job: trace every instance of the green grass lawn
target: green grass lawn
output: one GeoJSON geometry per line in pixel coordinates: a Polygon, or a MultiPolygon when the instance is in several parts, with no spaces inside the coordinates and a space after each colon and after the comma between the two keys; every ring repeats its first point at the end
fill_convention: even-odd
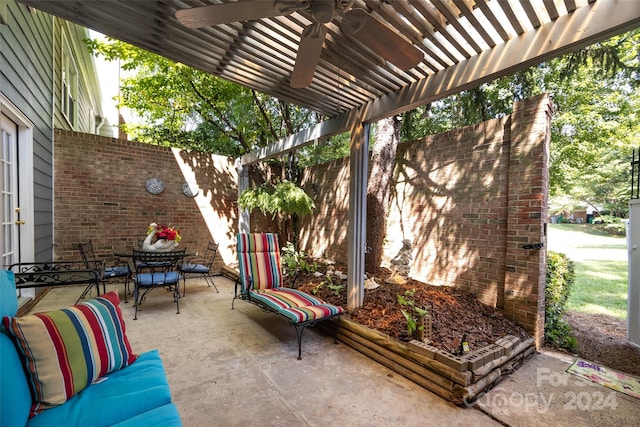
{"type": "Polygon", "coordinates": [[[548,224],[548,250],[566,254],[574,263],[575,267],[576,279],[568,304],[568,310],[592,314],[598,313],[611,315],[623,320],[627,319],[628,275],[628,267],[626,243],[625,237],[609,235],[587,224],[580,225],[568,224],[548,224]]]}

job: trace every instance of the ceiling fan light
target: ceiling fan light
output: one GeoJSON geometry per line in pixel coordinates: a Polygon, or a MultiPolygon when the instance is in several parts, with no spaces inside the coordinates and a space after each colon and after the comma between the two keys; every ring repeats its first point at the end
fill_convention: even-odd
{"type": "Polygon", "coordinates": [[[418,49],[384,24],[362,9],[353,9],[345,14],[341,26],[341,30],[347,35],[357,40],[388,61],[405,71],[415,67],[424,59],[424,54],[418,49]]]}
{"type": "Polygon", "coordinates": [[[335,7],[334,0],[316,0],[311,3],[311,13],[316,23],[325,24],[330,22],[333,18],[335,7]]]}

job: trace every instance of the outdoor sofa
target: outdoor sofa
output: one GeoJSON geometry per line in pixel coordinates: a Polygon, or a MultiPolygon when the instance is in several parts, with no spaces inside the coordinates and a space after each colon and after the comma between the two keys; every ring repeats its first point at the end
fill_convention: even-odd
{"type": "Polygon", "coordinates": [[[72,307],[29,316],[17,317],[17,301],[14,275],[12,271],[0,270],[0,365],[0,423],[1,427],[102,426],[167,426],[181,426],[180,416],[172,400],[163,365],[157,349],[137,355],[133,353],[125,333],[125,327],[118,304],[120,299],[115,291],[94,299],[86,300],[72,307]]]}

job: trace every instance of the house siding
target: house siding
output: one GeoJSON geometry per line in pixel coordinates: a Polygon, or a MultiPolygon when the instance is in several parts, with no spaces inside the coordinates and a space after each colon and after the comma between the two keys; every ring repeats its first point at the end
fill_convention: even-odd
{"type": "Polygon", "coordinates": [[[34,162],[33,184],[34,191],[33,200],[35,228],[34,260],[47,260],[52,258],[53,230],[52,176],[53,172],[52,159],[52,81],[51,77],[53,52],[53,20],[51,16],[40,12],[31,13],[26,6],[9,1],[7,7],[7,25],[0,25],[0,92],[24,114],[33,124],[33,150],[34,162]]]}
{"type": "Polygon", "coordinates": [[[76,103],[78,111],[76,130],[91,133],[95,132],[92,116],[102,116],[102,101],[93,60],[82,40],[89,33],[86,29],[39,11],[30,11],[27,6],[8,0],[6,11],[6,25],[0,25],[0,93],[29,119],[32,125],[33,151],[33,194],[29,196],[33,208],[34,249],[33,260],[38,261],[54,259],[54,232],[53,183],[54,127],[71,130],[71,125],[61,113],[61,70],[62,32],[66,34],[70,49],[76,63],[79,77],[76,103]]]}
{"type": "Polygon", "coordinates": [[[91,116],[102,116],[100,92],[96,90],[98,83],[92,57],[82,39],[90,37],[88,30],[60,19],[55,18],[54,23],[55,28],[54,33],[55,59],[54,70],[55,128],[69,130],[73,130],[85,133],[96,133],[93,125],[91,116]],[[76,102],[77,114],[75,126],[66,118],[62,111],[62,61],[64,46],[64,39],[67,42],[75,65],[78,72],[78,82],[76,102]]]}

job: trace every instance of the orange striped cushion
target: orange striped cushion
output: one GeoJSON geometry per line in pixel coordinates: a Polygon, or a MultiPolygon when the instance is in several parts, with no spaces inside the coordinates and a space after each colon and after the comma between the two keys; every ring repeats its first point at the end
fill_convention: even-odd
{"type": "Polygon", "coordinates": [[[30,416],[34,416],[48,408],[62,404],[100,377],[129,365],[136,359],[125,333],[125,325],[118,305],[120,300],[117,292],[110,292],[100,297],[86,301],[69,308],[21,317],[3,317],[3,324],[6,329],[15,339],[25,359],[31,389],[35,397],[31,410],[30,416]]]}

